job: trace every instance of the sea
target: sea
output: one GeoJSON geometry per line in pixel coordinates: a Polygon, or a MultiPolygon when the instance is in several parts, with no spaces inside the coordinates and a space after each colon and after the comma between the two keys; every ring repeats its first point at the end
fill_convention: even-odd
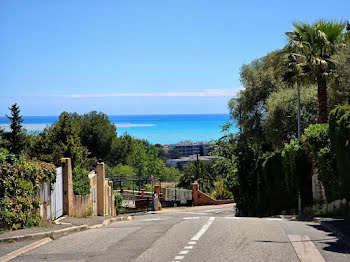
{"type": "MultiPolygon", "coordinates": [[[[208,141],[215,140],[223,136],[222,127],[226,122],[230,121],[230,118],[228,114],[186,114],[182,115],[110,115],[109,118],[117,127],[117,136],[127,133],[136,138],[145,139],[154,144],[173,144],[181,141],[190,140],[194,142],[201,141],[208,141]]],[[[29,132],[42,130],[47,126],[54,123],[58,120],[58,116],[23,116],[23,125],[29,132]]],[[[0,117],[0,127],[8,129],[9,122],[6,117],[0,117]]],[[[236,132],[236,128],[232,126],[231,131],[236,132]]]]}

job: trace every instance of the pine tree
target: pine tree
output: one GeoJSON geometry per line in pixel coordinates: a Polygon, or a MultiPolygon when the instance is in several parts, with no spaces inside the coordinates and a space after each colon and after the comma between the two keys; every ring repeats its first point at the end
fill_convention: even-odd
{"type": "Polygon", "coordinates": [[[17,154],[19,154],[22,150],[24,146],[25,139],[21,123],[23,122],[23,119],[21,115],[20,116],[20,111],[19,106],[15,102],[9,109],[11,113],[11,116],[6,115],[7,118],[11,121],[10,130],[11,130],[7,135],[9,143],[9,149],[10,153],[17,154]]]}

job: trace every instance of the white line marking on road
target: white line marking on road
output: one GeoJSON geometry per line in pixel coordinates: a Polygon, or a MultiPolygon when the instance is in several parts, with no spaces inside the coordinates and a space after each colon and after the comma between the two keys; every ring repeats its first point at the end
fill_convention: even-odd
{"type": "Polygon", "coordinates": [[[226,219],[237,219],[237,220],[242,218],[240,217],[223,217],[226,219]]]}
{"type": "Polygon", "coordinates": [[[288,235],[290,241],[293,246],[294,249],[301,262],[326,262],[325,260],[315,245],[310,238],[306,235],[288,235]]]}
{"type": "Polygon", "coordinates": [[[50,238],[45,238],[28,245],[16,250],[1,257],[0,258],[0,262],[6,262],[15,258],[23,254],[41,246],[52,241],[52,239],[50,238]]]}
{"type": "Polygon", "coordinates": [[[186,217],[182,219],[186,220],[193,220],[200,219],[200,217],[186,217]]]}
{"type": "Polygon", "coordinates": [[[155,218],[153,219],[149,219],[139,220],[142,221],[146,222],[153,221],[158,221],[161,219],[159,218],[155,218]]]}
{"type": "Polygon", "coordinates": [[[195,212],[178,212],[176,213],[185,214],[189,214],[204,215],[209,215],[207,213],[195,212]]]}
{"type": "MultiPolygon", "coordinates": [[[[191,241],[188,242],[189,246],[185,246],[184,249],[185,250],[180,251],[178,256],[177,256],[175,256],[175,260],[180,260],[184,259],[185,256],[179,256],[180,255],[186,255],[193,247],[201,237],[208,229],[214,221],[215,219],[215,217],[210,217],[209,219],[196,234],[196,235],[192,237],[191,241]]],[[[187,219],[195,219],[191,217],[187,219]]],[[[185,217],[184,219],[186,219],[185,217]]]]}
{"type": "Polygon", "coordinates": [[[191,240],[194,241],[198,241],[202,235],[206,232],[212,223],[214,222],[215,218],[216,217],[210,217],[206,224],[202,227],[198,233],[193,237],[192,238],[191,240]]]}
{"type": "Polygon", "coordinates": [[[275,221],[282,221],[282,219],[280,218],[266,218],[266,220],[275,221]]]}
{"type": "Polygon", "coordinates": [[[221,211],[221,209],[213,209],[211,210],[207,210],[203,212],[209,213],[212,212],[221,211]]]}

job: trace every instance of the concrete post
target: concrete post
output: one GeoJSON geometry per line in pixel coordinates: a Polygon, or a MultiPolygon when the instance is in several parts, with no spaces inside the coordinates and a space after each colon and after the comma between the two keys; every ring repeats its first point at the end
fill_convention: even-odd
{"type": "Polygon", "coordinates": [[[116,215],[115,204],[115,199],[113,187],[113,181],[109,181],[109,185],[111,188],[111,194],[112,192],[111,199],[111,216],[115,216],[116,215]]]}
{"type": "Polygon", "coordinates": [[[104,163],[98,163],[97,166],[97,215],[100,216],[104,216],[105,214],[105,170],[104,163]]]}
{"type": "Polygon", "coordinates": [[[63,192],[63,211],[64,215],[72,216],[73,214],[73,202],[74,194],[73,189],[72,172],[71,159],[69,158],[62,158],[61,160],[62,172],[63,192]]]}

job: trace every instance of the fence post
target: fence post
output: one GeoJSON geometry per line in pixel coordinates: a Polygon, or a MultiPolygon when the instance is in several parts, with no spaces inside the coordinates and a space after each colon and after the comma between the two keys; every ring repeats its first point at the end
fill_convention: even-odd
{"type": "Polygon", "coordinates": [[[105,214],[105,170],[104,163],[98,163],[97,166],[97,215],[100,216],[104,216],[105,214]]]}
{"type": "Polygon", "coordinates": [[[71,160],[70,158],[62,158],[61,160],[62,172],[63,192],[63,212],[65,215],[72,216],[73,214],[73,199],[74,195],[73,190],[72,171],[71,160]]]}

